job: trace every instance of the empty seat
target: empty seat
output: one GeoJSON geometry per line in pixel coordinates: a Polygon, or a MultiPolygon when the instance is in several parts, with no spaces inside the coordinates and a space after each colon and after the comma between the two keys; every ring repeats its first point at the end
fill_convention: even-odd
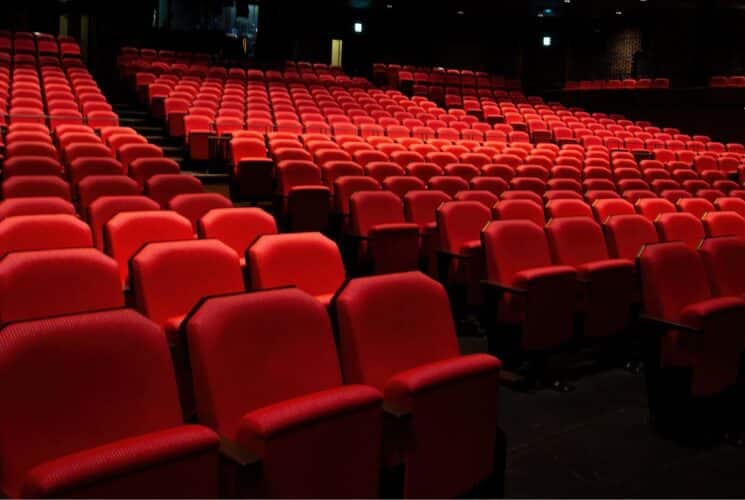
{"type": "Polygon", "coordinates": [[[334,295],[344,282],[346,275],[340,252],[336,243],[319,233],[296,233],[263,236],[250,246],[246,254],[246,263],[250,276],[251,288],[258,290],[290,286],[294,286],[312,295],[325,305],[329,305],[334,295]]]}
{"type": "MultiPolygon", "coordinates": [[[[659,424],[681,428],[681,423],[693,420],[692,425],[687,431],[696,431],[701,422],[694,421],[690,399],[719,395],[736,384],[742,354],[745,349],[742,332],[745,327],[745,301],[734,297],[713,298],[702,259],[696,251],[677,241],[647,246],[640,255],[639,266],[642,282],[644,313],[650,318],[646,321],[660,332],[660,340],[651,353],[659,353],[647,366],[649,401],[650,411],[659,424]],[[684,375],[674,376],[682,370],[684,375]]],[[[719,404],[709,409],[720,420],[732,410],[719,404]]],[[[704,408],[698,405],[698,416],[704,408]]]]}
{"type": "Polygon", "coordinates": [[[132,161],[129,166],[128,172],[129,176],[135,180],[143,187],[148,179],[155,175],[164,174],[176,174],[180,173],[180,168],[177,162],[169,158],[155,157],[147,157],[145,158],[139,158],[132,161]]]}
{"type": "Polygon", "coordinates": [[[493,211],[494,219],[503,221],[508,220],[522,220],[532,222],[542,228],[546,222],[544,210],[542,205],[532,200],[526,199],[504,199],[494,206],[493,211]]]}
{"type": "Polygon", "coordinates": [[[119,159],[124,169],[128,171],[131,163],[135,160],[141,158],[159,158],[164,156],[163,149],[153,144],[141,144],[133,143],[122,145],[118,151],[119,159]]]}
{"type": "Polygon", "coordinates": [[[719,211],[728,211],[735,212],[744,217],[745,217],[745,200],[735,197],[726,197],[717,199],[714,204],[719,211]]]}
{"type": "Polygon", "coordinates": [[[703,224],[701,219],[690,213],[686,212],[670,213],[661,214],[655,222],[655,224],[660,240],[666,242],[678,241],[682,242],[691,248],[696,249],[700,243],[706,236],[703,224]]]}
{"type": "Polygon", "coordinates": [[[0,202],[0,220],[10,216],[21,215],[60,214],[67,214],[74,215],[76,212],[74,206],[68,201],[58,197],[22,197],[20,198],[9,198],[0,202]]]}
{"type": "MultiPolygon", "coordinates": [[[[218,493],[218,437],[206,427],[183,424],[168,348],[159,329],[134,311],[122,309],[12,324],[1,331],[3,344],[0,367],[5,382],[0,389],[0,396],[4,409],[0,418],[3,469],[0,475],[0,488],[10,497],[58,498],[63,497],[215,497],[218,493]],[[44,394],[44,398],[29,398],[28,394],[44,394]]],[[[70,280],[63,284],[79,283],[81,267],[66,271],[70,280]]],[[[68,260],[60,258],[48,271],[67,268],[68,260]]],[[[50,302],[56,302],[70,292],[59,287],[57,296],[49,296],[50,302]]],[[[113,268],[114,286],[110,293],[118,292],[115,264],[113,268]]],[[[86,282],[91,288],[96,282],[86,282]]]]}
{"type": "Polygon", "coordinates": [[[62,176],[64,171],[62,165],[56,158],[40,156],[19,156],[12,158],[8,158],[4,161],[2,174],[5,179],[18,175],[45,175],[62,176]]]}
{"type": "Polygon", "coordinates": [[[710,237],[731,236],[739,238],[745,241],[745,218],[735,212],[707,212],[702,218],[703,225],[707,236],[710,237]]]}
{"type": "Polygon", "coordinates": [[[233,204],[229,199],[222,195],[217,193],[197,193],[195,194],[182,194],[175,196],[168,201],[168,208],[190,220],[196,234],[197,228],[197,221],[203,216],[213,209],[219,209],[232,208],[233,204]]]}
{"type": "MultiPolygon", "coordinates": [[[[136,306],[139,311],[163,328],[170,342],[176,344],[183,319],[198,302],[201,298],[213,295],[241,292],[245,290],[238,253],[218,240],[192,240],[190,241],[161,241],[147,244],[133,256],[131,261],[132,287],[136,306]]],[[[117,218],[127,214],[120,214],[111,221],[117,218]]]]}
{"type": "MultiPolygon", "coordinates": [[[[371,265],[375,273],[399,272],[417,269],[419,250],[419,230],[418,225],[406,222],[402,198],[391,192],[359,191],[350,197],[350,226],[353,237],[358,241],[358,263],[363,267],[371,265]]],[[[419,190],[423,189],[423,183],[416,179],[420,183],[419,190]]]]}
{"type": "Polygon", "coordinates": [[[593,202],[592,208],[596,221],[603,224],[609,217],[617,215],[630,215],[637,214],[633,204],[624,199],[598,199],[593,202]]]}
{"type": "Polygon", "coordinates": [[[678,200],[677,205],[680,211],[690,213],[700,219],[705,213],[715,211],[713,203],[708,200],[701,198],[683,198],[678,200]]]}
{"type": "Polygon", "coordinates": [[[149,211],[133,211],[121,212],[111,218],[105,223],[103,231],[104,248],[107,254],[116,260],[119,266],[119,272],[122,286],[126,287],[129,281],[129,261],[143,246],[150,242],[161,241],[189,240],[194,239],[194,232],[190,221],[177,213],[169,211],[149,211]]]}
{"type": "MultiPolygon", "coordinates": [[[[496,318],[499,323],[520,327],[520,347],[527,352],[547,351],[563,345],[572,339],[577,283],[576,270],[571,266],[553,265],[549,246],[543,227],[528,220],[496,220],[488,224],[481,235],[485,255],[487,280],[497,302],[496,318]]],[[[542,376],[541,372],[534,372],[533,376],[542,376]]]]}
{"type": "Polygon", "coordinates": [[[657,231],[652,221],[640,215],[631,214],[629,215],[616,215],[612,216],[605,221],[604,225],[606,240],[610,257],[617,259],[626,259],[633,263],[644,245],[658,242],[658,236],[657,231]]]}
{"type": "Polygon", "coordinates": [[[84,214],[88,206],[101,196],[132,196],[141,194],[140,186],[132,179],[128,177],[120,175],[91,175],[82,180],[77,187],[78,202],[84,214]]]}
{"type": "Polygon", "coordinates": [[[546,205],[546,213],[549,218],[576,217],[592,217],[593,215],[592,210],[588,204],[581,200],[567,199],[550,200],[546,205]]]}
{"type": "Polygon", "coordinates": [[[584,313],[584,334],[593,337],[601,337],[620,333],[631,321],[631,307],[635,283],[632,263],[627,260],[610,258],[600,224],[588,217],[571,217],[551,220],[546,227],[547,234],[553,257],[554,263],[573,266],[577,269],[579,279],[585,282],[581,290],[581,300],[578,308],[584,313]]]}
{"type": "Polygon", "coordinates": [[[205,189],[199,179],[192,175],[172,174],[159,174],[151,177],[145,182],[145,194],[160,204],[161,207],[166,208],[170,200],[174,197],[181,194],[191,194],[204,193],[205,189]]]}
{"type": "Polygon", "coordinates": [[[667,213],[672,213],[677,211],[676,206],[671,202],[662,198],[657,199],[651,198],[646,199],[640,199],[636,201],[636,207],[639,214],[651,221],[654,221],[660,214],[667,213]]]}
{"type": "Polygon", "coordinates": [[[745,277],[742,272],[745,268],[742,263],[745,258],[745,241],[734,237],[721,237],[717,238],[710,238],[702,241],[698,249],[708,276],[713,295],[719,297],[734,297],[745,298],[745,277]]]}
{"type": "Polygon", "coordinates": [[[499,200],[498,195],[486,190],[472,190],[468,191],[462,191],[456,194],[455,200],[460,201],[476,201],[481,203],[488,208],[491,209],[499,200]]]}
{"type": "Polygon", "coordinates": [[[449,284],[465,289],[466,301],[469,305],[479,305],[482,299],[480,281],[483,277],[483,256],[480,235],[482,229],[491,218],[491,210],[481,203],[473,201],[454,201],[445,203],[438,208],[437,216],[440,239],[441,263],[439,271],[441,280],[445,280],[449,284]]]}
{"type": "Polygon", "coordinates": [[[117,276],[116,262],[93,248],[17,252],[6,255],[0,262],[0,322],[4,324],[14,321],[21,321],[59,315],[102,310],[124,306],[124,299],[117,276]]]}
{"type": "Polygon", "coordinates": [[[464,179],[459,177],[443,176],[435,176],[430,178],[428,183],[429,189],[434,190],[442,191],[453,197],[460,191],[468,190],[470,184],[464,179]]]}
{"type": "Polygon", "coordinates": [[[75,160],[70,164],[68,169],[70,180],[73,186],[77,186],[78,183],[88,176],[93,175],[118,175],[123,176],[127,173],[122,166],[120,162],[113,158],[108,157],[96,158],[83,157],[75,160]]]}
{"type": "Polygon", "coordinates": [[[159,205],[152,200],[144,196],[106,196],[98,198],[88,206],[86,213],[86,219],[91,228],[94,244],[100,250],[104,250],[104,244],[103,229],[105,224],[117,213],[131,211],[151,211],[160,209],[159,205]]]}
{"type": "Polygon", "coordinates": [[[35,215],[8,217],[0,222],[0,256],[10,252],[32,250],[46,250],[68,248],[83,248],[93,246],[91,231],[88,225],[72,215],[35,215]]]}
{"type": "Polygon", "coordinates": [[[21,176],[14,176],[2,182],[2,194],[3,198],[33,197],[58,197],[64,200],[71,201],[71,196],[70,187],[68,183],[56,176],[40,175],[25,175],[21,176]]]}
{"type": "Polygon", "coordinates": [[[213,208],[206,213],[197,220],[197,228],[199,237],[217,239],[229,246],[240,256],[241,264],[245,266],[245,252],[254,241],[262,235],[277,234],[277,225],[273,217],[268,213],[260,208],[248,207],[238,208],[213,208]]]}
{"type": "Polygon", "coordinates": [[[331,324],[325,308],[306,293],[296,289],[282,289],[212,298],[202,304],[188,320],[186,327],[193,370],[196,401],[200,420],[239,447],[258,457],[262,462],[257,484],[240,484],[234,496],[246,496],[250,490],[259,497],[371,497],[377,495],[382,416],[382,396],[378,390],[360,385],[343,385],[331,324]],[[299,362],[303,364],[303,377],[296,377],[299,362]],[[230,380],[230,384],[224,385],[219,380],[230,380]]]}
{"type": "Polygon", "coordinates": [[[407,192],[426,189],[426,184],[419,178],[411,176],[390,176],[385,179],[382,184],[384,190],[392,192],[401,198],[403,198],[407,192]]]}
{"type": "Polygon", "coordinates": [[[501,363],[494,357],[482,354],[460,356],[451,311],[446,292],[440,284],[418,272],[355,279],[345,287],[336,300],[340,355],[345,382],[355,384],[367,384],[384,391],[386,408],[392,413],[412,415],[402,436],[393,432],[383,437],[391,445],[387,463],[403,461],[405,470],[403,492],[404,497],[453,496],[462,494],[494,475],[500,476],[502,465],[494,457],[501,455],[503,447],[497,425],[497,395],[501,363]],[[415,436],[417,447],[404,445],[415,436]]]}

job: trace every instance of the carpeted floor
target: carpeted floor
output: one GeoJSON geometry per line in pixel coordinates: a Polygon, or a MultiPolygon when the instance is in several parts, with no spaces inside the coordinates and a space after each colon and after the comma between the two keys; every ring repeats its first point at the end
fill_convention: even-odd
{"type": "Polygon", "coordinates": [[[614,497],[745,498],[745,449],[726,445],[699,449],[694,449],[660,437],[649,424],[644,378],[618,369],[584,377],[575,382],[576,391],[565,394],[548,391],[522,393],[506,388],[501,391],[501,425],[507,435],[508,449],[506,480],[506,496],[519,498],[614,497]]]}

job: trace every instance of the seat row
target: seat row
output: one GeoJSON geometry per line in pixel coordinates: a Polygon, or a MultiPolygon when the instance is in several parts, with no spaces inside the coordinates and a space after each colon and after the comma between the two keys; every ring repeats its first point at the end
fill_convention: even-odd
{"type": "MultiPolygon", "coordinates": [[[[13,410],[3,413],[1,429],[13,428],[15,438],[4,440],[27,448],[30,435],[41,439],[27,454],[10,444],[3,450],[2,489],[11,496],[111,495],[162,492],[216,496],[218,436],[201,426],[182,426],[172,366],[166,342],[189,345],[192,373],[175,370],[182,394],[193,385],[198,421],[219,434],[228,479],[221,484],[227,496],[377,496],[381,469],[404,467],[403,495],[462,494],[493,478],[500,484],[505,448],[497,424],[498,360],[488,355],[460,356],[447,297],[440,284],[416,272],[355,280],[345,286],[336,299],[337,346],[325,305],[299,290],[283,289],[245,294],[238,254],[216,240],[150,243],[131,260],[137,309],[152,322],[128,310],[96,311],[122,307],[123,299],[115,263],[95,250],[77,249],[10,253],[0,263],[3,284],[27,283],[28,288],[3,305],[4,338],[9,339],[0,353],[0,368],[13,382],[0,391],[0,395],[13,410]],[[42,399],[55,408],[57,400],[67,402],[54,415],[55,426],[45,425],[48,412],[34,413],[22,395],[34,386],[51,397],[42,399]],[[101,389],[126,378],[128,389],[101,405],[92,401],[109,393],[101,389]],[[391,313],[396,302],[417,296],[417,305],[391,313]],[[135,418],[120,419],[133,404],[146,411],[135,418]],[[299,360],[310,363],[303,379],[295,377],[299,360]],[[140,360],[136,376],[130,371],[132,351],[140,360]],[[81,416],[78,403],[85,397],[92,410],[81,416]],[[74,273],[78,287],[62,292],[74,273]],[[83,359],[107,358],[108,363],[79,363],[83,359]],[[44,436],[62,431],[64,436],[53,441],[44,436]],[[251,359],[272,359],[271,364],[246,362],[251,359]],[[88,422],[95,420],[98,432],[91,435],[88,422]],[[89,459],[89,468],[68,467],[89,459]],[[386,354],[395,349],[403,354],[394,360],[386,354]],[[417,436],[417,447],[410,446],[410,436],[417,436]],[[81,315],[34,320],[72,313],[81,315]],[[283,342],[271,339],[279,330],[283,342]],[[452,429],[443,440],[441,428],[452,429]],[[434,479],[434,471],[448,470],[434,479]]],[[[296,257],[313,248],[300,240],[296,257]]],[[[273,272],[287,272],[286,265],[273,272]]]]}

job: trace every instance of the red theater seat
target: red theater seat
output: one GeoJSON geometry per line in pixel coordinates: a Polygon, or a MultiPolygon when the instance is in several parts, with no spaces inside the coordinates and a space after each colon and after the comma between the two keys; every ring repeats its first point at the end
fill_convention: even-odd
{"type": "Polygon", "coordinates": [[[129,261],[143,246],[150,242],[163,241],[188,240],[194,239],[194,231],[189,220],[174,212],[161,210],[155,211],[148,210],[146,211],[133,211],[121,212],[111,218],[105,223],[103,231],[104,248],[107,254],[117,260],[122,285],[126,287],[129,281],[129,261]]]}
{"type": "Polygon", "coordinates": [[[55,176],[41,175],[24,175],[10,177],[2,183],[2,194],[3,198],[35,197],[58,197],[67,201],[71,201],[71,194],[69,184],[60,178],[55,176]]]}
{"type": "Polygon", "coordinates": [[[147,244],[131,258],[132,286],[136,306],[139,311],[163,328],[170,342],[175,343],[184,318],[202,297],[220,294],[237,293],[245,290],[238,253],[218,240],[192,240],[190,241],[161,241],[147,244]]]}
{"type": "Polygon", "coordinates": [[[211,210],[232,208],[233,204],[229,199],[222,195],[217,193],[198,193],[194,194],[182,194],[175,196],[168,201],[168,208],[185,217],[192,223],[195,233],[197,232],[197,221],[211,210]]]}
{"type": "MultiPolygon", "coordinates": [[[[168,348],[159,329],[146,319],[130,310],[122,309],[13,324],[2,330],[4,346],[0,355],[0,369],[6,382],[0,389],[4,410],[0,419],[3,467],[0,484],[4,493],[12,497],[132,497],[215,497],[218,493],[218,437],[205,427],[183,425],[168,348]],[[43,398],[29,399],[27,394],[43,394],[43,398]]],[[[62,259],[55,264],[64,269],[68,263],[62,259]]],[[[75,268],[76,280],[83,268],[75,268]]],[[[60,289],[61,296],[69,293],[60,289]]],[[[111,292],[118,292],[118,284],[111,292]]]]}
{"type": "Polygon", "coordinates": [[[103,229],[105,224],[117,213],[129,211],[139,211],[160,210],[159,204],[144,196],[104,196],[97,199],[89,205],[87,209],[86,218],[91,228],[95,245],[100,250],[104,251],[104,244],[103,229]]]}
{"type": "MultiPolygon", "coordinates": [[[[650,411],[661,424],[678,425],[687,421],[690,414],[690,398],[697,399],[721,394],[736,383],[742,354],[745,347],[742,332],[745,327],[745,302],[741,298],[729,297],[714,298],[701,257],[696,251],[679,242],[671,242],[646,247],[639,257],[639,268],[643,286],[643,299],[644,311],[649,318],[648,323],[660,332],[659,355],[648,367],[650,411]],[[686,369],[687,377],[674,377],[674,372],[686,369]],[[692,336],[696,337],[695,343],[687,340],[692,336]]],[[[723,418],[721,412],[728,412],[727,408],[718,405],[717,418],[723,418]]]]}
{"type": "Polygon", "coordinates": [[[360,385],[343,385],[331,324],[325,308],[311,297],[297,289],[276,290],[211,298],[201,305],[188,320],[186,327],[193,372],[197,409],[201,421],[216,430],[220,435],[261,460],[261,472],[252,480],[241,479],[229,496],[288,497],[340,497],[363,498],[377,495],[382,427],[382,395],[377,389],[360,385]],[[299,361],[304,365],[305,376],[295,377],[299,361]],[[219,380],[231,380],[230,384],[224,386],[219,380]]]}
{"type": "Polygon", "coordinates": [[[278,233],[276,222],[270,214],[259,208],[240,207],[242,208],[213,208],[196,221],[199,238],[207,238],[218,239],[234,250],[240,257],[242,265],[245,265],[245,253],[249,246],[258,238],[263,235],[278,233]]]}
{"type": "Polygon", "coordinates": [[[134,160],[130,163],[128,172],[129,176],[138,182],[144,188],[146,181],[155,175],[164,174],[176,174],[180,173],[180,168],[177,162],[169,158],[155,157],[148,157],[144,158],[139,158],[134,160]]]}
{"type": "MultiPolygon", "coordinates": [[[[407,223],[405,218],[402,197],[392,192],[361,191],[350,196],[350,226],[352,234],[358,241],[358,259],[361,266],[371,265],[374,271],[379,274],[412,270],[417,269],[419,250],[419,227],[415,224],[407,223]]],[[[419,184],[415,190],[420,190],[425,187],[420,180],[414,178],[419,184]]]]}
{"type": "Polygon", "coordinates": [[[386,410],[395,415],[410,415],[405,428],[397,429],[397,418],[392,418],[384,439],[388,446],[387,463],[404,463],[403,497],[457,496],[472,489],[480,483],[501,474],[503,446],[497,424],[497,395],[501,363],[494,357],[481,354],[460,356],[447,294],[440,284],[418,272],[413,272],[357,279],[349,283],[336,300],[340,354],[345,382],[371,385],[384,392],[386,410]],[[417,447],[404,445],[416,435],[417,447]]]}
{"type": "Polygon", "coordinates": [[[0,262],[0,321],[4,324],[15,321],[21,321],[59,315],[102,310],[124,306],[124,299],[117,275],[116,262],[93,248],[17,252],[6,255],[0,262]]]}
{"type": "Polygon", "coordinates": [[[626,259],[634,263],[640,251],[645,245],[658,242],[658,235],[654,225],[651,221],[642,215],[618,215],[612,216],[605,221],[604,225],[606,240],[610,257],[616,259],[626,259]]]}
{"type": "Polygon", "coordinates": [[[20,198],[9,198],[0,202],[0,220],[10,216],[21,215],[62,214],[76,215],[75,207],[70,202],[58,197],[22,197],[20,198]]]}
{"type": "Polygon", "coordinates": [[[729,236],[736,237],[745,241],[745,218],[735,212],[707,212],[702,218],[702,220],[707,237],[716,237],[729,236]]]}
{"type": "Polygon", "coordinates": [[[660,241],[667,242],[680,241],[695,250],[706,236],[703,224],[701,219],[690,213],[686,212],[668,213],[662,214],[655,220],[655,224],[659,237],[660,241]]]}
{"type": "Polygon", "coordinates": [[[346,275],[340,252],[336,243],[319,233],[295,233],[262,236],[246,251],[246,263],[250,276],[251,288],[258,290],[290,286],[294,286],[312,295],[324,305],[329,305],[333,296],[344,282],[346,275]]]}
{"type": "Polygon", "coordinates": [[[4,255],[10,252],[33,250],[47,250],[69,248],[84,248],[93,246],[91,231],[89,226],[73,215],[34,215],[8,217],[0,222],[0,255],[4,255]]]}
{"type": "Polygon", "coordinates": [[[563,345],[572,339],[576,297],[578,285],[575,269],[571,266],[553,265],[549,246],[543,227],[528,220],[500,220],[489,223],[482,234],[489,288],[494,291],[497,302],[496,319],[501,323],[520,327],[521,333],[520,341],[522,349],[528,352],[547,351],[563,345]]]}
{"type": "Polygon", "coordinates": [[[121,175],[91,175],[82,180],[77,187],[78,202],[81,208],[81,212],[84,214],[88,206],[101,196],[133,196],[141,194],[141,190],[137,182],[128,177],[121,175]]]}
{"type": "Polygon", "coordinates": [[[151,177],[145,182],[145,194],[160,204],[161,207],[166,208],[170,200],[178,195],[185,194],[192,194],[205,193],[205,188],[196,176],[177,174],[159,174],[151,177]]]}
{"type": "Polygon", "coordinates": [[[579,307],[584,316],[584,334],[591,337],[600,337],[617,334],[627,327],[631,319],[631,307],[634,285],[633,264],[625,259],[610,259],[601,226],[589,217],[570,217],[552,220],[545,226],[554,262],[558,264],[572,266],[577,269],[578,277],[585,283],[581,290],[581,302],[579,307]]]}

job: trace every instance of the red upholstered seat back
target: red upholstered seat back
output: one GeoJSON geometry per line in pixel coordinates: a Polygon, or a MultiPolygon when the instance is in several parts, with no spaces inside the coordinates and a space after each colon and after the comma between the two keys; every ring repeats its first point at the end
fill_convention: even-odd
{"type": "Polygon", "coordinates": [[[338,296],[337,303],[341,359],[346,382],[367,384],[382,390],[390,376],[424,364],[459,356],[452,315],[446,292],[439,283],[418,272],[409,272],[356,279],[349,283],[338,296]]]}
{"type": "Polygon", "coordinates": [[[4,463],[0,475],[0,487],[6,492],[17,492],[26,471],[47,460],[128,437],[161,430],[181,423],[181,414],[169,351],[162,331],[145,318],[130,309],[101,312],[18,323],[5,327],[0,333],[2,348],[0,352],[0,400],[4,402],[0,420],[0,455],[4,463]]]}
{"type": "Polygon", "coordinates": [[[484,243],[486,266],[488,279],[496,283],[511,284],[516,273],[529,269],[551,266],[552,262],[550,251],[543,227],[535,224],[528,220],[502,220],[490,222],[481,236],[484,243]]]}
{"type": "Polygon", "coordinates": [[[464,244],[473,241],[479,241],[481,230],[491,218],[491,210],[481,203],[474,201],[454,201],[442,204],[438,210],[438,224],[440,231],[440,237],[441,247],[449,253],[459,254],[464,244]]]}
{"type": "Polygon", "coordinates": [[[202,297],[213,295],[239,292],[245,290],[238,253],[218,240],[193,240],[150,243],[133,257],[131,264],[134,294],[137,308],[156,323],[162,326],[172,319],[186,315],[202,297]]]}
{"type": "Polygon", "coordinates": [[[239,422],[246,413],[278,402],[341,385],[341,375],[329,317],[323,305],[299,289],[281,289],[268,291],[212,298],[205,302],[189,320],[186,328],[195,379],[195,389],[198,413],[201,421],[231,439],[235,439],[239,422]],[[304,376],[296,376],[299,363],[303,366],[304,376]]]}
{"type": "Polygon", "coordinates": [[[116,262],[97,250],[84,248],[19,252],[6,255],[0,262],[0,322],[4,323],[50,316],[100,310],[124,306],[124,301],[117,273],[116,262]]]}
{"type": "Polygon", "coordinates": [[[647,244],[658,242],[658,235],[653,223],[648,219],[640,215],[617,215],[609,218],[605,223],[605,231],[609,254],[613,258],[620,258],[634,261],[642,247],[647,244]]]}
{"type": "Polygon", "coordinates": [[[569,217],[567,218],[553,219],[546,225],[546,230],[553,257],[554,263],[565,265],[576,266],[591,262],[605,260],[609,258],[603,234],[600,225],[590,218],[584,217],[569,217]]]}
{"type": "Polygon", "coordinates": [[[276,223],[273,217],[263,209],[248,207],[242,208],[219,208],[211,210],[199,219],[197,223],[199,236],[203,238],[209,238],[218,239],[233,249],[242,259],[247,248],[261,235],[278,233],[276,223]]]}
{"type": "Polygon", "coordinates": [[[69,248],[83,248],[93,246],[91,231],[88,225],[75,216],[64,214],[52,215],[17,216],[6,218],[0,222],[0,256],[17,251],[56,249],[69,248]]]}

